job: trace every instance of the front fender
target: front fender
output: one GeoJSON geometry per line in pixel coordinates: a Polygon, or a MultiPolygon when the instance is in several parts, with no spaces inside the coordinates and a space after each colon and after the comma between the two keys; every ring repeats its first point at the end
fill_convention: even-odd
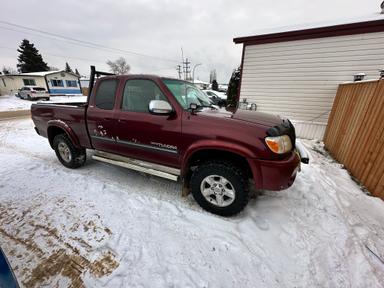
{"type": "Polygon", "coordinates": [[[51,145],[51,147],[53,143],[51,143],[54,140],[49,137],[50,136],[49,132],[50,128],[55,127],[62,129],[67,135],[76,148],[81,148],[78,138],[72,129],[68,124],[61,120],[57,119],[53,120],[50,120],[46,123],[48,124],[47,133],[51,145]]]}
{"type": "Polygon", "coordinates": [[[182,159],[182,175],[184,175],[188,170],[190,160],[193,154],[199,151],[204,150],[219,150],[234,153],[245,158],[249,163],[248,159],[256,158],[255,153],[249,149],[243,146],[236,144],[218,140],[214,140],[206,139],[208,140],[203,140],[196,142],[189,146],[184,155],[182,159]]]}

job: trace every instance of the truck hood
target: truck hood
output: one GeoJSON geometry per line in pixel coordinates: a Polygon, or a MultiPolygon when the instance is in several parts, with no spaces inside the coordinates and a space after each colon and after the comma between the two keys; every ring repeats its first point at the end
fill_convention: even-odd
{"type": "Polygon", "coordinates": [[[213,110],[211,109],[205,109],[198,113],[200,113],[204,115],[209,116],[224,118],[231,118],[237,120],[261,125],[271,127],[281,124],[282,120],[279,116],[271,114],[255,111],[244,110],[238,109],[233,112],[228,111],[224,109],[213,110]]]}

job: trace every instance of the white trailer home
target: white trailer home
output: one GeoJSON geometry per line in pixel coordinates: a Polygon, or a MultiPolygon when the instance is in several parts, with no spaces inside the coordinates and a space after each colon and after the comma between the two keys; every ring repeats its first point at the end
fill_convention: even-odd
{"type": "Polygon", "coordinates": [[[51,95],[79,94],[81,94],[81,89],[79,79],[80,77],[76,74],[63,71],[44,71],[42,72],[36,72],[15,74],[9,75],[11,74],[0,75],[0,95],[12,95],[18,92],[18,90],[24,86],[39,86],[47,89],[51,95]]]}
{"type": "Polygon", "coordinates": [[[379,14],[358,21],[331,25],[309,26],[298,29],[284,29],[258,35],[235,38],[234,42],[238,44],[243,43],[242,61],[241,65],[242,70],[239,94],[240,102],[244,99],[257,104],[257,110],[286,116],[295,122],[297,133],[300,137],[318,139],[322,139],[326,128],[328,117],[332,107],[338,84],[348,81],[353,81],[353,75],[360,73],[366,73],[366,79],[379,79],[379,70],[384,68],[384,14],[379,14]]]}

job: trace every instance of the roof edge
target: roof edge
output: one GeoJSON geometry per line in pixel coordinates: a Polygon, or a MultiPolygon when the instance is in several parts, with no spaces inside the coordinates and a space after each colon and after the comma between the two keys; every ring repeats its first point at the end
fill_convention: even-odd
{"type": "Polygon", "coordinates": [[[14,74],[0,74],[0,76],[16,76],[33,77],[44,77],[48,75],[60,73],[64,72],[80,78],[76,73],[72,72],[68,72],[64,70],[56,70],[54,71],[46,71],[30,72],[14,74]],[[38,74],[40,73],[45,73],[43,74],[38,74]]]}
{"type": "Polygon", "coordinates": [[[234,38],[233,41],[235,44],[239,44],[243,43],[246,45],[254,45],[281,42],[300,40],[338,36],[342,36],[358,34],[380,32],[384,32],[384,19],[376,20],[336,25],[306,29],[275,33],[258,35],[241,37],[234,38]]]}

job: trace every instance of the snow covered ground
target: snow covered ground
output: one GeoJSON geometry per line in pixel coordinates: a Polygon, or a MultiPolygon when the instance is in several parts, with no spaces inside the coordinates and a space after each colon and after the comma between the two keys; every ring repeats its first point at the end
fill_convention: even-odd
{"type": "Polygon", "coordinates": [[[236,217],[223,218],[204,212],[190,197],[182,199],[180,184],[89,160],[85,166],[77,170],[66,169],[57,160],[46,139],[36,135],[31,120],[0,121],[0,245],[8,256],[17,277],[23,287],[85,287],[384,287],[384,203],[379,199],[365,195],[341,166],[328,157],[321,154],[322,148],[314,142],[304,142],[312,157],[310,166],[305,165],[291,189],[279,192],[265,192],[256,199],[251,200],[245,211],[236,217]]]}
{"type": "Polygon", "coordinates": [[[29,110],[31,105],[33,102],[26,100],[21,99],[17,97],[14,95],[3,95],[5,96],[0,96],[0,112],[5,111],[27,110],[29,110]]]}
{"type": "MultiPolygon", "coordinates": [[[[13,95],[6,95],[4,96],[0,96],[0,112],[5,111],[27,110],[30,110],[31,104],[38,102],[36,101],[32,101],[21,99],[13,95]]],[[[57,103],[64,102],[86,102],[87,97],[85,96],[51,96],[49,102],[57,103]]]]}

